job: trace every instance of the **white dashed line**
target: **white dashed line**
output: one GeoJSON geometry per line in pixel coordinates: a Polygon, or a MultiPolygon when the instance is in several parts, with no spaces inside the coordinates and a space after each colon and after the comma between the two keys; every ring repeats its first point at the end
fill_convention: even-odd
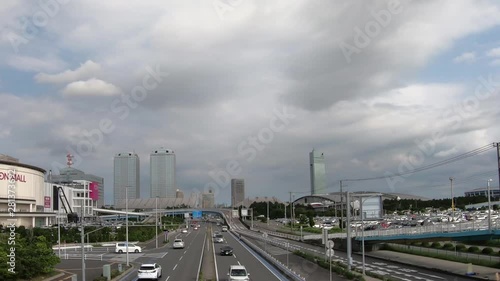
{"type": "Polygon", "coordinates": [[[173,269],[174,271],[178,265],[179,264],[176,264],[173,269]]]}

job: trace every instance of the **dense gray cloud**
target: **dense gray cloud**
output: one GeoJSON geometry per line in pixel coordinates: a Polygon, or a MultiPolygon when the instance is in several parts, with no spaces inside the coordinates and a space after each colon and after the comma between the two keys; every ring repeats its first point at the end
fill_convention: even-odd
{"type": "MultiPolygon", "coordinates": [[[[9,1],[0,8],[3,26],[0,39],[0,75],[16,76],[27,87],[17,88],[2,81],[1,98],[6,105],[0,113],[3,121],[0,136],[5,153],[47,169],[64,165],[67,151],[76,154],[75,167],[106,178],[106,202],[112,202],[113,155],[133,150],[141,156],[141,196],[149,197],[149,152],[161,146],[173,149],[177,156],[177,184],[186,192],[217,186],[217,202],[229,202],[226,174],[228,163],[237,162],[240,168],[234,177],[245,178],[248,197],[269,195],[287,199],[289,191],[310,191],[308,154],[314,147],[326,154],[329,191],[338,191],[340,179],[356,179],[397,173],[405,161],[417,161],[421,167],[499,140],[497,99],[500,79],[494,75],[489,85],[476,92],[479,83],[476,73],[464,80],[442,76],[429,80],[419,75],[431,62],[471,37],[497,28],[500,23],[500,8],[495,1],[351,1],[339,2],[283,1],[245,1],[225,12],[216,9],[211,1],[156,1],[124,3],[120,1],[68,2],[50,13],[47,23],[26,33],[18,19],[45,9],[37,3],[9,1]],[[414,157],[423,141],[433,148],[419,162],[414,157]],[[103,121],[113,129],[103,134],[103,121]]],[[[354,190],[368,189],[444,197],[448,195],[447,179],[451,176],[479,177],[456,185],[463,191],[478,187],[482,182],[481,174],[493,170],[495,161],[491,151],[482,156],[406,177],[395,185],[385,180],[351,182],[348,186],[354,190]]],[[[482,63],[482,54],[494,61],[498,45],[481,51],[468,47],[447,55],[449,65],[441,62],[443,69],[471,66],[452,62],[454,58],[471,61],[470,53],[474,53],[475,65],[482,63]]],[[[485,77],[499,73],[493,64],[480,73],[485,77]]]]}

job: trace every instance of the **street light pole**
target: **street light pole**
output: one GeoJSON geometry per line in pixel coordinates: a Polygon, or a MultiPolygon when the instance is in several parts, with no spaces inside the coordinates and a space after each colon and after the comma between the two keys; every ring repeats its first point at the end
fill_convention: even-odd
{"type": "Polygon", "coordinates": [[[129,241],[128,232],[128,186],[127,186],[125,191],[126,207],[126,262],[127,268],[130,266],[129,261],[129,252],[128,245],[129,241]]]}
{"type": "Polygon", "coordinates": [[[352,251],[351,233],[350,220],[350,196],[348,190],[346,193],[346,218],[347,238],[347,257],[348,271],[351,271],[352,265],[351,251],[352,251]]]}
{"type": "Polygon", "coordinates": [[[488,229],[491,234],[491,200],[490,187],[490,183],[492,180],[493,179],[489,179],[488,181],[487,179],[487,187],[488,205],[488,229]]]}
{"type": "Polygon", "coordinates": [[[158,196],[156,196],[155,205],[155,231],[156,233],[155,238],[156,244],[156,248],[158,248],[158,196]]]}
{"type": "Polygon", "coordinates": [[[451,200],[452,216],[452,221],[456,220],[455,219],[455,209],[454,205],[453,188],[453,178],[451,177],[448,179],[450,180],[451,192],[451,200]]]}
{"type": "Polygon", "coordinates": [[[267,222],[268,227],[269,225],[269,200],[267,200],[267,221],[266,219],[267,222]]]}
{"type": "Polygon", "coordinates": [[[86,197],[82,197],[81,204],[81,216],[80,220],[81,224],[81,254],[82,272],[82,280],[86,280],[85,275],[85,261],[84,242],[84,226],[83,222],[84,218],[84,198],[86,197]]]}

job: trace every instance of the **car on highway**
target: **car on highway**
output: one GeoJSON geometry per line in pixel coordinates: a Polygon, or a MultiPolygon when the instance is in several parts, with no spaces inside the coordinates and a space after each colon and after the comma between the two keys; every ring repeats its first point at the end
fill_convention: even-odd
{"type": "Polygon", "coordinates": [[[233,248],[231,246],[227,245],[222,247],[221,247],[220,251],[220,255],[223,256],[232,256],[233,254],[233,248]]]}
{"type": "Polygon", "coordinates": [[[213,234],[213,238],[214,238],[218,235],[220,235],[220,232],[219,231],[215,231],[213,234]]]}
{"type": "Polygon", "coordinates": [[[229,281],[249,281],[250,279],[249,277],[250,275],[246,269],[245,266],[241,265],[231,265],[229,268],[229,272],[227,273],[229,281]]]}
{"type": "Polygon", "coordinates": [[[151,279],[158,280],[162,275],[162,269],[160,265],[155,263],[150,263],[152,264],[142,264],[139,269],[138,272],[138,280],[147,279],[151,279]]]}
{"type": "Polygon", "coordinates": [[[217,234],[214,239],[214,243],[224,243],[224,239],[223,235],[219,234],[217,234]]]}
{"type": "Polygon", "coordinates": [[[224,225],[223,227],[222,225],[222,232],[227,232],[228,231],[228,227],[224,225]]]}
{"type": "Polygon", "coordinates": [[[173,248],[176,249],[183,249],[185,246],[184,241],[181,239],[175,239],[173,243],[173,248]]]}
{"type": "MultiPolygon", "coordinates": [[[[127,251],[127,243],[125,242],[118,242],[120,243],[116,243],[115,249],[115,253],[123,253],[127,251]]],[[[142,248],[141,247],[134,244],[129,243],[128,246],[128,252],[131,253],[138,253],[142,252],[142,248]]]]}
{"type": "Polygon", "coordinates": [[[182,229],[181,233],[188,233],[188,230],[186,229],[182,229]]]}

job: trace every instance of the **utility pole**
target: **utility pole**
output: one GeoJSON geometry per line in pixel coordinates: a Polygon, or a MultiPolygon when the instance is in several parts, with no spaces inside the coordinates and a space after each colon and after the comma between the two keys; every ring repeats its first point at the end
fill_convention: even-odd
{"type": "Polygon", "coordinates": [[[340,197],[341,207],[340,205],[341,213],[340,226],[341,230],[343,230],[343,226],[344,218],[343,220],[344,215],[342,214],[344,214],[343,209],[343,191],[342,180],[340,180],[340,193],[341,199],[340,197]]]}
{"type": "Polygon", "coordinates": [[[453,189],[453,178],[451,177],[448,179],[450,180],[451,192],[451,200],[452,216],[452,221],[456,220],[455,219],[455,208],[454,204],[453,189]]]}
{"type": "Polygon", "coordinates": [[[349,192],[346,192],[346,217],[347,225],[346,223],[347,233],[347,257],[348,271],[351,271],[352,265],[352,259],[351,255],[352,249],[351,232],[350,221],[350,201],[349,192]]]}
{"type": "Polygon", "coordinates": [[[84,209],[85,197],[86,196],[82,197],[81,210],[81,216],[80,220],[81,228],[81,253],[82,273],[82,281],[84,281],[86,280],[85,275],[85,261],[84,242],[84,222],[83,224],[84,216],[84,209]]]}
{"type": "MultiPolygon", "coordinates": [[[[290,218],[290,227],[293,234],[292,218],[293,217],[292,210],[293,212],[291,205],[290,207],[290,213],[291,211],[290,218]]],[[[292,204],[292,192],[289,192],[290,198],[290,204],[292,204]]]]}
{"type": "Polygon", "coordinates": [[[497,149],[497,154],[498,170],[499,186],[499,190],[500,188],[500,143],[498,142],[493,144],[497,149]]]}

